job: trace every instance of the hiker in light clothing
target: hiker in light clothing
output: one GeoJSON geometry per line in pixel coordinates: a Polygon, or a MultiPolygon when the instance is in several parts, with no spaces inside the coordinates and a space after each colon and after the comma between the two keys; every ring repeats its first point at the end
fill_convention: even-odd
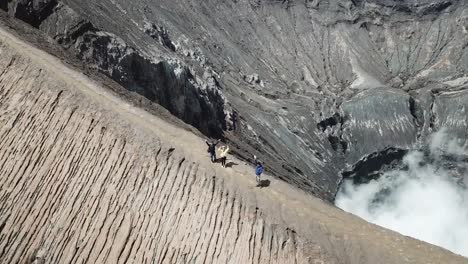
{"type": "Polygon", "coordinates": [[[229,151],[229,147],[227,146],[222,146],[218,148],[218,150],[220,154],[221,160],[221,165],[224,167],[222,168],[226,168],[226,165],[227,155],[229,151]]]}

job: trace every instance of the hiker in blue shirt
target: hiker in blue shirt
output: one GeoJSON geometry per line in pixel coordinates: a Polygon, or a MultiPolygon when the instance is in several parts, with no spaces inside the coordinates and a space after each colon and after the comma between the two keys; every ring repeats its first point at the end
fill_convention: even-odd
{"type": "Polygon", "coordinates": [[[257,159],[257,158],[254,154],[254,160],[255,168],[256,178],[257,186],[259,186],[261,182],[261,174],[263,173],[264,169],[264,163],[257,159]]]}

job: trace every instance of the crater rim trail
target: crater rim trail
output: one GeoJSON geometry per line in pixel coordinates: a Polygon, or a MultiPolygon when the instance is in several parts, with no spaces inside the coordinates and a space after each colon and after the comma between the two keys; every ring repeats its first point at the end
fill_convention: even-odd
{"type": "MultiPolygon", "coordinates": [[[[136,141],[148,148],[161,144],[168,150],[167,159],[174,155],[183,157],[182,162],[188,161],[200,168],[207,171],[206,175],[196,177],[215,178],[223,182],[223,193],[235,193],[243,206],[250,208],[262,222],[294,234],[293,244],[303,250],[304,259],[311,261],[316,257],[326,255],[322,259],[334,261],[338,263],[358,263],[363,259],[368,261],[381,260],[385,263],[466,263],[467,259],[455,255],[445,250],[376,226],[341,210],[297,188],[266,175],[271,182],[268,188],[255,188],[255,180],[254,167],[231,156],[229,158],[239,165],[224,170],[219,164],[212,164],[207,154],[204,139],[190,132],[171,124],[164,120],[132,105],[99,84],[57,58],[25,42],[19,37],[5,29],[5,25],[0,22],[0,54],[5,46],[14,53],[14,57],[23,58],[30,62],[30,66],[45,72],[50,80],[65,85],[59,89],[77,99],[77,103],[86,102],[97,107],[105,118],[113,116],[114,120],[106,120],[110,125],[109,130],[116,134],[127,134],[129,142],[136,141]]],[[[19,260],[18,253],[7,251],[15,245],[4,246],[0,255],[10,260],[19,260]]],[[[166,258],[167,249],[157,256],[161,262],[173,262],[173,256],[166,258]]],[[[0,233],[14,231],[5,229],[6,225],[1,221],[4,215],[0,215],[0,233]]],[[[4,73],[0,74],[0,99],[3,90],[2,81],[4,73]]],[[[254,241],[253,251],[255,248],[255,238],[249,238],[249,255],[251,255],[250,240],[254,241]]],[[[96,256],[90,253],[97,261],[102,260],[100,253],[96,256]]],[[[112,252],[112,245],[107,245],[105,240],[103,249],[108,247],[112,252]]],[[[14,205],[14,210],[19,210],[20,205],[14,205]]],[[[121,252],[127,252],[125,244],[121,252]]],[[[150,252],[152,245],[146,245],[150,252]]],[[[196,263],[206,262],[196,259],[196,263]]],[[[117,201],[120,197],[116,190],[117,201]]],[[[0,100],[0,112],[3,107],[0,100]]],[[[207,242],[209,251],[211,242],[207,242]]],[[[298,261],[297,253],[293,257],[298,261]]],[[[124,216],[121,222],[127,221],[124,216]]],[[[65,221],[64,226],[71,224],[65,221]]],[[[3,244],[0,240],[0,251],[3,244]]],[[[28,218],[28,221],[36,221],[28,218]]]]}

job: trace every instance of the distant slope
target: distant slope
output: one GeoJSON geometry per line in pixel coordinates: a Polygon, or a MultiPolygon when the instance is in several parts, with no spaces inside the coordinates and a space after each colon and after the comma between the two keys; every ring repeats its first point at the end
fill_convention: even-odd
{"type": "Polygon", "coordinates": [[[444,250],[369,224],[322,202],[280,181],[271,180],[270,188],[258,189],[253,187],[252,168],[235,159],[237,165],[230,169],[223,169],[209,162],[201,138],[134,107],[54,57],[33,47],[8,32],[12,28],[34,42],[45,42],[39,36],[19,25],[1,22],[0,30],[0,263],[357,263],[435,263],[466,263],[466,259],[454,255],[444,250]]]}

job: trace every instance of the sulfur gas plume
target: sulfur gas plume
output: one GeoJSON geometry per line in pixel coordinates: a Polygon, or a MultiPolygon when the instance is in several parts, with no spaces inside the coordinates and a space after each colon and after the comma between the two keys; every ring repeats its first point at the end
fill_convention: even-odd
{"type": "Polygon", "coordinates": [[[371,222],[421,240],[443,247],[461,255],[468,256],[468,178],[467,174],[468,164],[467,152],[458,140],[450,137],[444,129],[432,135],[426,147],[411,151],[403,158],[400,168],[386,172],[378,180],[373,180],[366,184],[358,185],[353,184],[352,180],[345,180],[335,201],[336,205],[344,210],[359,216],[371,222]]]}

